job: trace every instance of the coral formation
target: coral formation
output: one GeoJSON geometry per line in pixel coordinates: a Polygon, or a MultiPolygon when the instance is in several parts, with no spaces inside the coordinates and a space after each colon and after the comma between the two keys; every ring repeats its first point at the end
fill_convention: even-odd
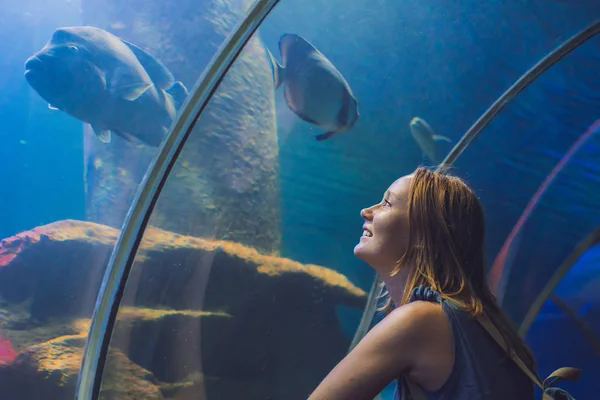
{"type": "MultiPolygon", "coordinates": [[[[337,306],[363,307],[366,294],[340,273],[322,266],[302,264],[288,259],[266,255],[239,243],[180,235],[149,226],[141,242],[114,328],[102,389],[104,398],[194,399],[201,398],[305,398],[329,370],[347,351],[350,338],[343,334],[336,313],[337,306]]],[[[0,366],[0,386],[25,398],[59,399],[72,396],[93,307],[107,259],[118,235],[117,229],[90,222],[64,220],[30,230],[0,241],[0,315],[0,328],[9,337],[19,354],[12,362],[0,366]]]]}

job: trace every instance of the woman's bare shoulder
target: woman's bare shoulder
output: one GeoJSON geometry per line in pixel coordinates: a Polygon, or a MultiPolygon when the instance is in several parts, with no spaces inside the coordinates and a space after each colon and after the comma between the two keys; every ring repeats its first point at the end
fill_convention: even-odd
{"type": "Polygon", "coordinates": [[[425,301],[413,301],[394,310],[381,321],[381,329],[390,330],[390,332],[400,340],[406,340],[405,336],[417,336],[422,338],[424,334],[432,330],[436,330],[441,326],[447,326],[448,322],[447,317],[440,303],[425,301]]]}
{"type": "Polygon", "coordinates": [[[394,347],[400,343],[406,348],[413,349],[407,356],[410,360],[410,369],[402,372],[426,389],[432,391],[439,389],[446,381],[451,374],[454,363],[454,348],[452,330],[448,317],[439,303],[424,301],[415,301],[396,309],[386,317],[388,325],[384,328],[392,333],[387,345],[394,347]],[[400,336],[394,337],[394,333],[400,336]]]}

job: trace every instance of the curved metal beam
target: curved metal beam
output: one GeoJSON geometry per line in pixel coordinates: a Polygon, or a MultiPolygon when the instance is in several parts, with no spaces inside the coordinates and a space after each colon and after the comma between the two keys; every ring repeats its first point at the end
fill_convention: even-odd
{"type": "Polygon", "coordinates": [[[148,170],[124,221],[121,231],[108,264],[97,299],[85,348],[77,386],[75,398],[79,400],[94,400],[98,398],[104,366],[112,332],[127,280],[140,242],[150,216],[164,184],[174,164],[198,118],[203,111],[225,75],[247,42],[279,0],[257,0],[230,34],[214,56],[197,82],[192,93],[186,100],[169,134],[164,140],[148,170]]]}
{"type": "Polygon", "coordinates": [[[595,333],[588,323],[579,318],[576,312],[565,302],[560,298],[552,293],[551,293],[548,298],[551,301],[563,312],[575,327],[579,330],[589,343],[593,350],[596,354],[596,356],[600,357],[600,341],[595,333]]]}
{"type": "MultiPolygon", "coordinates": [[[[523,90],[554,64],[592,37],[600,32],[600,20],[597,20],[586,28],[573,36],[543,58],[523,75],[493,103],[467,131],[436,169],[436,171],[446,171],[490,122],[495,118],[497,114],[523,90]]],[[[367,306],[371,307],[365,309],[360,324],[354,337],[349,352],[362,339],[368,330],[375,313],[377,291],[376,288],[383,282],[377,274],[367,300],[367,306]]]]}
{"type": "Polygon", "coordinates": [[[577,245],[573,251],[563,262],[558,268],[531,305],[524,319],[519,328],[519,335],[524,338],[544,303],[549,297],[560,282],[579,258],[591,247],[600,243],[600,227],[597,227],[594,231],[585,238],[577,245]]]}
{"type": "Polygon", "coordinates": [[[471,142],[474,139],[478,136],[482,129],[486,127],[506,105],[510,102],[522,91],[553,65],[559,61],[579,46],[600,32],[600,20],[597,20],[586,28],[569,38],[554,50],[548,54],[524,74],[492,104],[470,128],[463,136],[438,167],[437,170],[445,170],[450,167],[471,142]]]}
{"type": "Polygon", "coordinates": [[[381,292],[381,281],[379,275],[376,275],[375,279],[373,280],[371,288],[363,314],[360,321],[359,326],[355,334],[350,346],[351,351],[365,335],[368,331],[375,312],[377,307],[377,299],[375,293],[381,292]]]}

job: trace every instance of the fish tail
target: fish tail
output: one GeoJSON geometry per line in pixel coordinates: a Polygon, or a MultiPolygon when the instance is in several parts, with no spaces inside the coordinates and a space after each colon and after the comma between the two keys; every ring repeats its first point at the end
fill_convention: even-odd
{"type": "Polygon", "coordinates": [[[331,131],[321,134],[315,136],[315,138],[317,141],[321,141],[326,140],[338,133],[337,131],[331,131]]]}
{"type": "Polygon", "coordinates": [[[433,137],[434,140],[437,141],[443,141],[451,143],[453,141],[449,138],[441,135],[434,134],[433,137]]]}
{"type": "Polygon", "coordinates": [[[283,68],[277,61],[272,54],[268,49],[266,49],[271,65],[272,65],[273,79],[275,89],[279,88],[283,80],[283,74],[284,70],[283,68]]]}
{"type": "Polygon", "coordinates": [[[175,104],[175,109],[179,109],[185,100],[188,94],[187,88],[180,81],[176,81],[170,88],[165,91],[172,97],[175,104]]]}

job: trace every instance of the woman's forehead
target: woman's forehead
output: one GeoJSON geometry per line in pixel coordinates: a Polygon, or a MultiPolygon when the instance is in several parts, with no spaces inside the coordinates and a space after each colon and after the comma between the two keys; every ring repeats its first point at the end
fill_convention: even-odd
{"type": "Polygon", "coordinates": [[[388,192],[392,195],[396,197],[403,197],[407,196],[410,187],[410,183],[413,176],[413,174],[401,177],[392,183],[388,189],[388,192]]]}

